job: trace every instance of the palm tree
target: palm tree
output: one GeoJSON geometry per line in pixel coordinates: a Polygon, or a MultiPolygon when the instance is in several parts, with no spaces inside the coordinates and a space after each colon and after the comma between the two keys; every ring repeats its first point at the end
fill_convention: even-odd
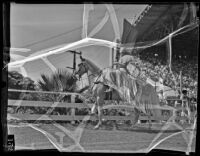
{"type": "MultiPolygon", "coordinates": [[[[60,69],[59,69],[51,75],[50,76],[43,74],[41,74],[41,79],[43,80],[39,80],[37,86],[38,84],[38,88],[43,91],[60,92],[76,92],[77,88],[76,80],[78,80],[73,76],[74,75],[66,70],[60,69]]],[[[59,100],[60,95],[58,94],[57,94],[48,97],[52,97],[48,100],[55,101],[59,100]]]]}
{"type": "MultiPolygon", "coordinates": [[[[37,83],[37,87],[38,85],[39,90],[45,91],[56,92],[76,92],[77,88],[78,88],[76,83],[77,79],[73,76],[74,75],[66,70],[60,69],[59,69],[51,75],[50,76],[43,74],[41,74],[41,79],[43,80],[39,80],[37,83]]],[[[40,96],[42,100],[46,100],[56,102],[56,101],[63,102],[65,101],[70,102],[70,95],[64,96],[66,95],[60,94],[40,94],[40,96]]],[[[62,110],[61,112],[63,112],[62,110]]],[[[67,110],[68,112],[68,109],[67,110]]]]}

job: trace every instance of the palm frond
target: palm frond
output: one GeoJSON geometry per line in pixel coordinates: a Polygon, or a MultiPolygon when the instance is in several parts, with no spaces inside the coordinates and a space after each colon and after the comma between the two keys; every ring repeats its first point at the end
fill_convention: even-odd
{"type": "MultiPolygon", "coordinates": [[[[40,90],[48,91],[61,92],[59,91],[68,92],[75,92],[77,88],[76,80],[73,78],[72,73],[68,72],[67,70],[59,69],[58,70],[49,76],[45,75],[46,74],[41,74],[41,81],[40,79],[37,83],[38,88],[42,89],[40,90]]],[[[58,95],[54,95],[54,99],[58,99],[58,95]]]]}

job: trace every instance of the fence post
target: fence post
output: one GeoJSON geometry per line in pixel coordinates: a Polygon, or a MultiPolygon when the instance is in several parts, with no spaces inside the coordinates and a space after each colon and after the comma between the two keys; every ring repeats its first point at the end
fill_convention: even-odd
{"type": "MultiPolygon", "coordinates": [[[[183,93],[181,91],[181,109],[182,107],[180,115],[181,117],[184,116],[184,110],[185,112],[184,107],[185,102],[184,104],[185,101],[183,97],[183,93]]],[[[181,118],[180,122],[183,124],[184,122],[181,118]]]]}
{"type": "Polygon", "coordinates": [[[114,64],[113,66],[114,62],[114,47],[112,47],[111,52],[111,62],[112,68],[114,68],[114,64]]]}
{"type": "Polygon", "coordinates": [[[180,79],[180,94],[182,98],[182,71],[180,71],[180,77],[179,75],[180,79]]]}
{"type": "Polygon", "coordinates": [[[174,116],[175,118],[173,118],[172,123],[173,123],[177,122],[174,120],[176,119],[176,115],[177,115],[175,110],[172,110],[172,116],[174,116]]]}
{"type": "MultiPolygon", "coordinates": [[[[71,115],[74,119],[75,115],[75,108],[71,108],[71,115]]],[[[71,95],[71,103],[75,103],[75,95],[71,95]]],[[[75,124],[75,120],[74,120],[70,122],[72,123],[70,124],[75,124]]]]}
{"type": "Polygon", "coordinates": [[[189,101],[187,99],[186,104],[188,115],[189,120],[188,123],[191,124],[191,114],[189,101]]]}

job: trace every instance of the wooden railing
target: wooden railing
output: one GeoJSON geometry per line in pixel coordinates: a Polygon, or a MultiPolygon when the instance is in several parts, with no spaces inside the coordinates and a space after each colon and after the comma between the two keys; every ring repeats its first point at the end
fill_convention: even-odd
{"type": "MultiPolygon", "coordinates": [[[[94,116],[84,115],[80,115],[76,114],[76,110],[85,109],[89,109],[92,107],[93,103],[76,103],[75,101],[75,97],[77,97],[77,93],[61,93],[62,94],[70,94],[71,99],[70,103],[64,102],[55,102],[39,101],[17,100],[8,100],[8,107],[19,107],[26,107],[24,108],[32,107],[37,108],[35,107],[40,107],[51,108],[53,111],[55,107],[56,108],[70,109],[70,113],[66,115],[59,115],[45,113],[41,114],[32,114],[25,112],[26,113],[8,112],[8,117],[11,118],[15,118],[21,120],[45,120],[70,121],[71,123],[75,123],[75,121],[80,120],[89,120],[93,121],[98,119],[94,116]]],[[[165,121],[169,119],[169,118],[173,116],[176,117],[172,119],[172,122],[175,122],[175,120],[188,120],[188,117],[182,116],[177,116],[177,112],[184,111],[188,109],[184,107],[183,107],[182,103],[179,107],[175,108],[175,105],[171,106],[165,105],[161,106],[157,106],[152,109],[162,109],[160,110],[169,112],[167,116],[163,115],[158,119],[153,118],[155,117],[151,117],[151,120],[161,121],[165,120],[165,121]]],[[[110,101],[106,101],[106,105],[103,106],[103,109],[111,110],[115,109],[120,110],[124,109],[129,111],[135,107],[128,105],[124,104],[118,105],[112,103],[114,102],[110,101]]],[[[130,112],[130,115],[125,116],[115,115],[117,116],[109,115],[103,115],[103,119],[108,120],[121,120],[125,121],[129,120],[133,120],[133,115],[132,117],[130,112]]],[[[148,117],[144,115],[140,115],[139,119],[139,123],[142,120],[148,120],[148,117]]],[[[177,101],[181,102],[180,99],[168,99],[168,103],[170,101],[177,101]]],[[[42,93],[55,94],[59,94],[59,93],[47,92],[40,92],[42,93]]],[[[37,94],[37,91],[19,91],[22,92],[36,92],[37,94]]],[[[190,117],[194,118],[194,115],[189,113],[188,113],[190,117]]],[[[11,91],[16,91],[14,90],[8,90],[11,91]]]]}
{"type": "MultiPolygon", "coordinates": [[[[66,121],[71,121],[72,125],[76,121],[85,120],[89,120],[93,121],[98,119],[94,116],[84,115],[77,115],[75,109],[85,109],[83,108],[89,109],[91,108],[93,104],[92,103],[88,104],[82,103],[77,103],[73,102],[69,103],[56,102],[56,106],[54,102],[35,101],[17,100],[8,100],[8,107],[32,107],[37,108],[35,107],[55,108],[61,108],[65,109],[66,108],[70,108],[72,112],[68,115],[59,115],[43,114],[39,114],[21,113],[12,113],[14,114],[9,113],[9,117],[14,118],[21,120],[33,121],[38,120],[43,120],[66,121]]],[[[175,114],[177,110],[173,109],[172,107],[164,106],[158,106],[160,107],[154,109],[160,109],[170,111],[169,116],[162,116],[161,118],[157,119],[151,116],[151,120],[168,120],[170,116],[175,115],[175,114]]],[[[133,118],[131,115],[125,116],[118,116],[120,115],[115,116],[107,115],[103,115],[103,119],[108,120],[121,120],[125,121],[129,120],[133,120],[133,118]]],[[[133,106],[118,105],[110,104],[104,106],[103,109],[126,109],[130,110],[132,108],[133,110],[133,106]]],[[[148,120],[147,116],[143,115],[140,115],[139,120],[148,120]]],[[[176,119],[180,119],[184,120],[188,118],[184,117],[176,117],[176,119]]],[[[179,108],[180,111],[184,108],[179,108]]],[[[175,122],[175,119],[173,119],[173,122],[175,122]]]]}

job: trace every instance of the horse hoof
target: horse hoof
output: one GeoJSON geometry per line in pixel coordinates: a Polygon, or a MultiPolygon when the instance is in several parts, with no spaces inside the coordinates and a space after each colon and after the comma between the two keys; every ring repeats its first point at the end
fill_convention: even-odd
{"type": "Polygon", "coordinates": [[[92,116],[96,114],[91,112],[88,114],[92,116]]]}
{"type": "Polygon", "coordinates": [[[97,125],[93,128],[96,129],[94,130],[99,129],[100,126],[98,125],[97,125]]]}
{"type": "Polygon", "coordinates": [[[96,126],[92,129],[96,130],[100,127],[96,127],[96,126]]]}

